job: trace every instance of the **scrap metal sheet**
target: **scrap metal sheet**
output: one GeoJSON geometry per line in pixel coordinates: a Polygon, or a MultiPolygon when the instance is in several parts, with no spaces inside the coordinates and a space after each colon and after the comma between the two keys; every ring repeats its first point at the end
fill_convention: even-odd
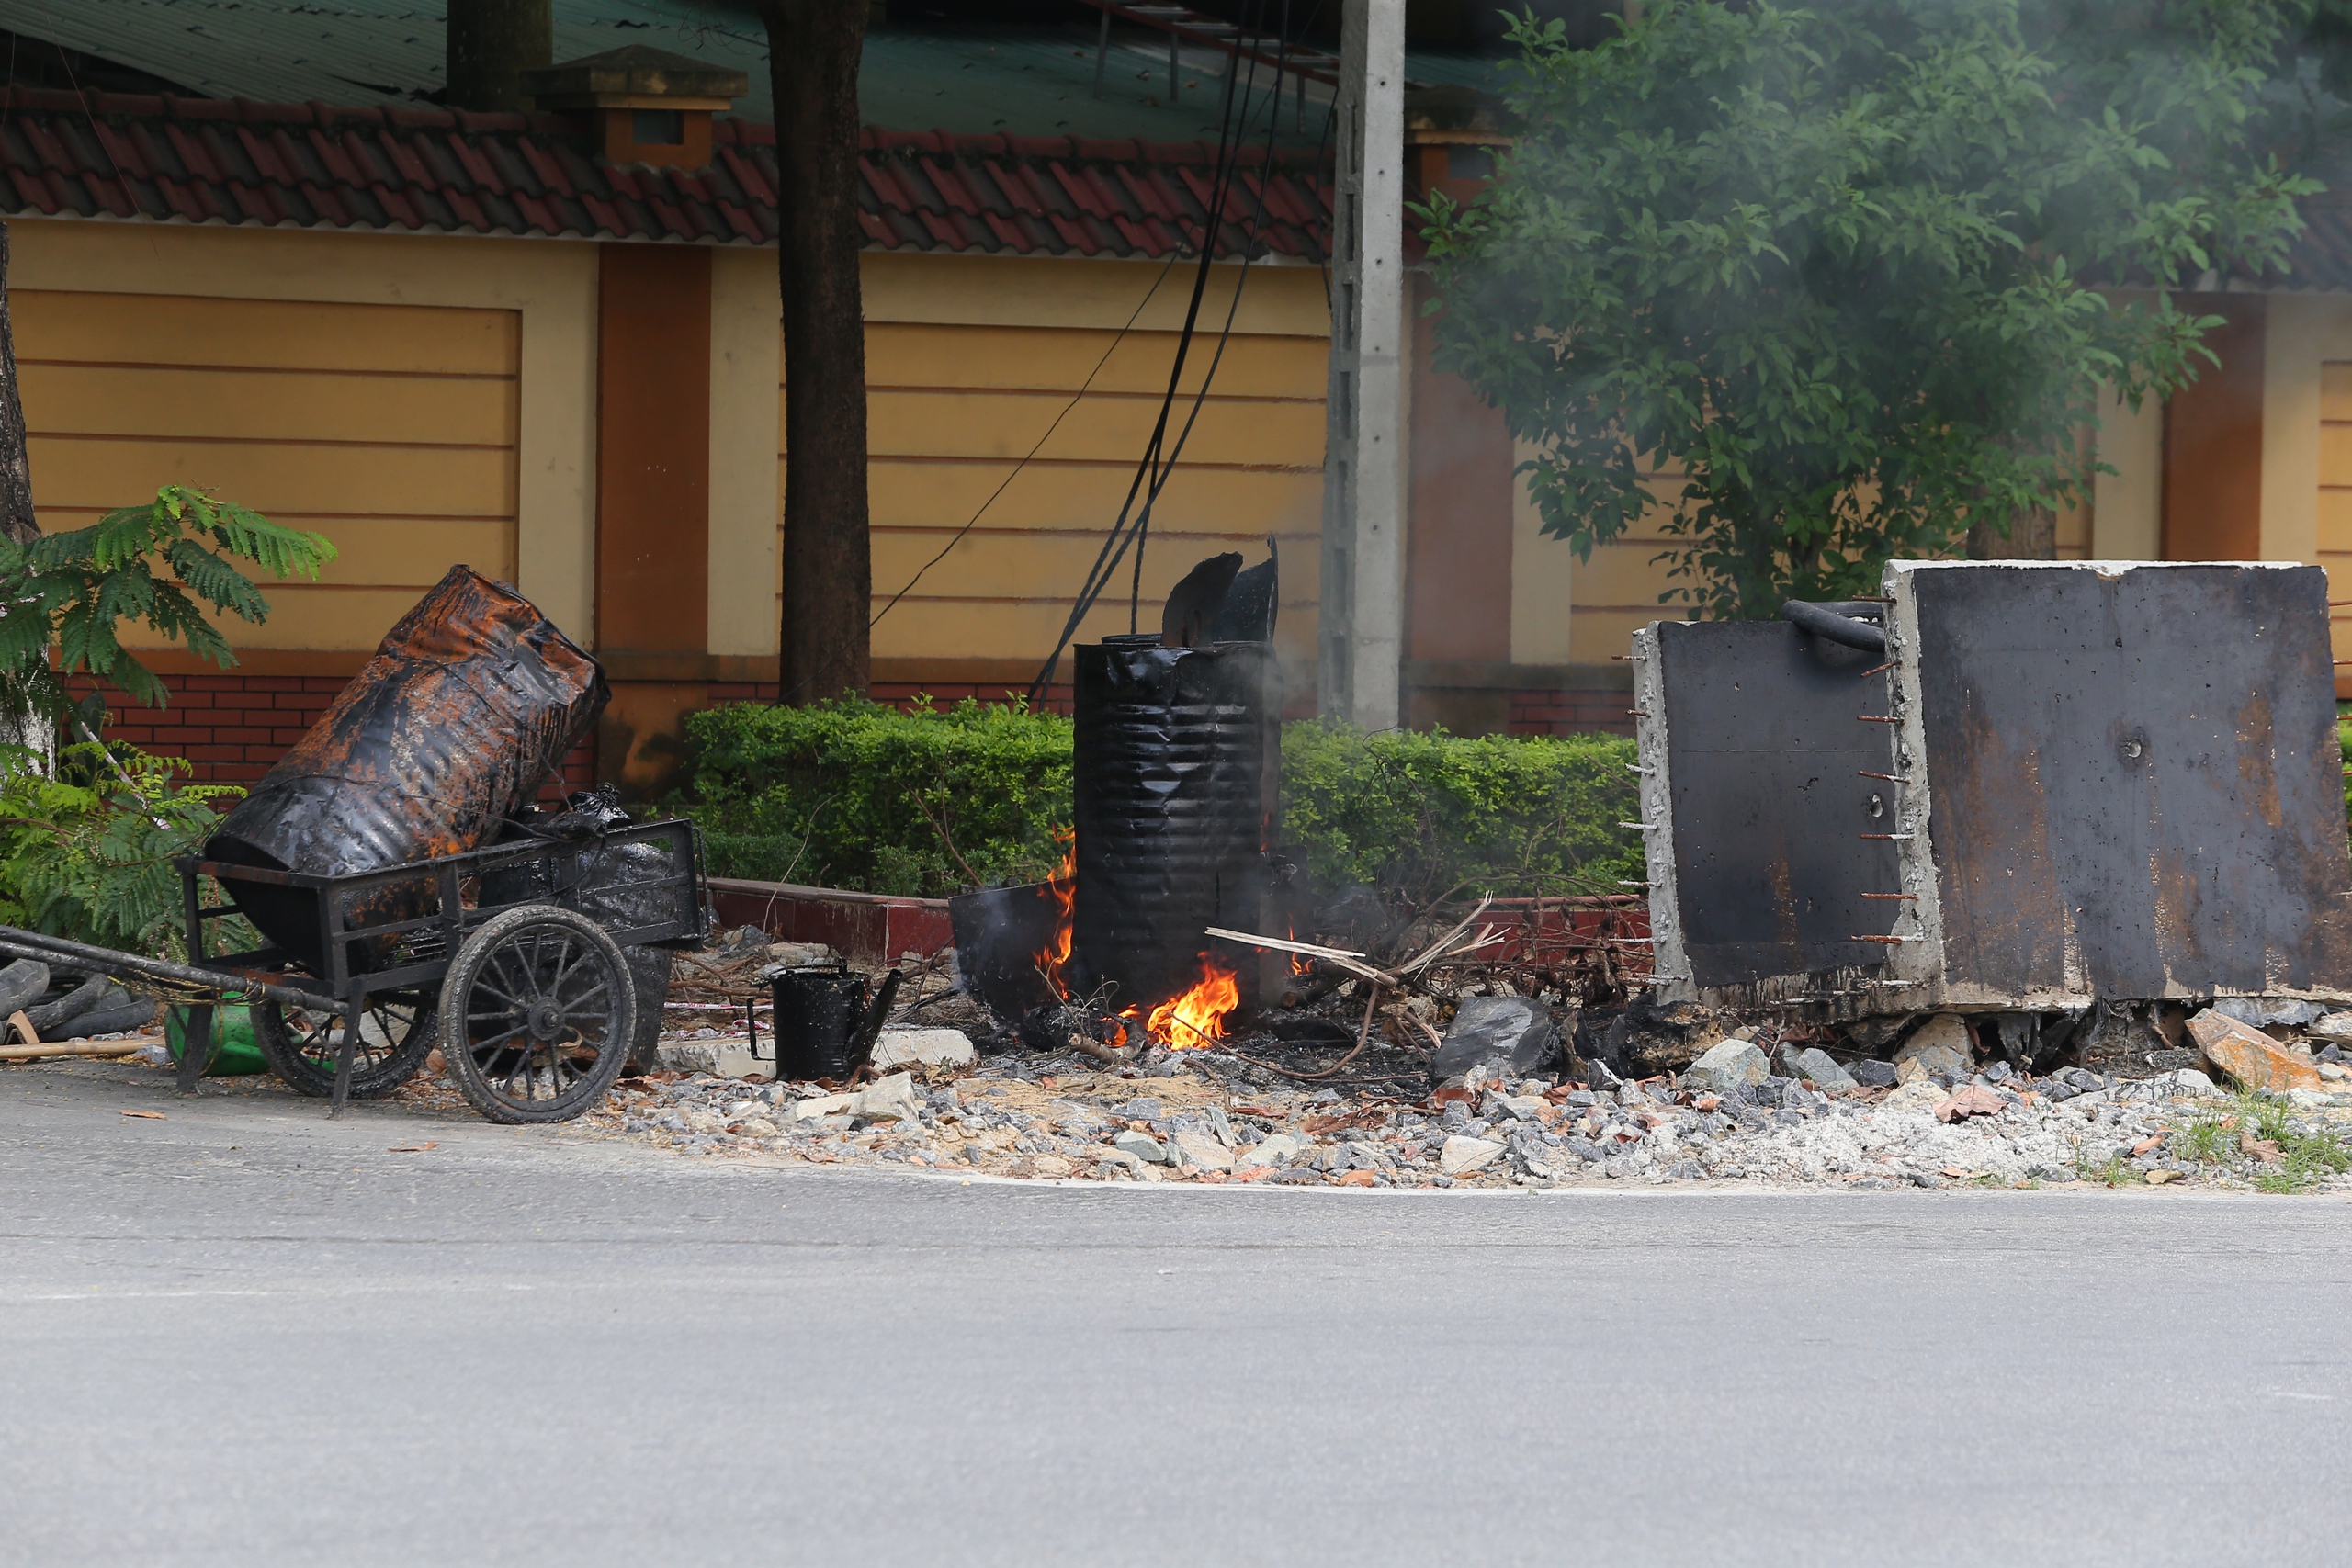
{"type": "Polygon", "coordinates": [[[1916,602],[1916,667],[1944,987],[1963,1003],[2061,992],[2109,998],[2336,989],[2352,983],[2352,889],[2324,571],[2316,567],[2104,564],[2092,566],[1982,565],[1897,570],[1916,602]]]}
{"type": "Polygon", "coordinates": [[[1853,984],[1854,971],[1883,962],[1884,949],[1852,938],[1890,931],[1894,903],[1862,897],[1900,890],[1894,843],[1864,835],[1893,832],[1898,806],[1892,784],[1862,775],[1892,773],[1892,727],[1862,718],[1888,713],[1886,676],[1869,672],[1883,658],[1817,638],[1784,621],[1736,623],[1659,623],[1656,626],[1668,767],[1675,912],[1690,983],[1703,992],[1793,979],[1828,987],[1853,984]]]}

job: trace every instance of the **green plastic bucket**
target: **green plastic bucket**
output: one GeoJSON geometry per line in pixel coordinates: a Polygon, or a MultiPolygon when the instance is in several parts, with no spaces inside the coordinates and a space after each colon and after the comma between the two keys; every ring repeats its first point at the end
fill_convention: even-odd
{"type": "MultiPolygon", "coordinates": [[[[245,1005],[231,1003],[215,1007],[211,1026],[218,1046],[207,1077],[246,1076],[269,1070],[255,1041],[250,1010],[245,1005]]],[[[183,1056],[190,1007],[176,1004],[168,1010],[165,1032],[166,1050],[175,1064],[183,1056]]]]}

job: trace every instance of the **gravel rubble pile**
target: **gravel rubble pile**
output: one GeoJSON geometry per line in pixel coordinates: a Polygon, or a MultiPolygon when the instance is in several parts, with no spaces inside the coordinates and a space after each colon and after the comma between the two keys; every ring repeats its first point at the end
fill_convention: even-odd
{"type": "Polygon", "coordinates": [[[849,1091],[697,1076],[630,1078],[594,1121],[605,1130],[697,1156],[917,1168],[1010,1178],[1373,1187],[1551,1187],[1735,1180],[1851,1189],[2135,1182],[2284,1190],[2286,1159],[2254,1133],[2278,1131],[2311,1155],[2296,1165],[2291,1190],[2352,1189],[2326,1151],[2352,1151],[2352,1094],[2228,1095],[2193,1068],[2125,1080],[2075,1069],[2031,1080],[2004,1070],[1830,1094],[1771,1075],[1718,1092],[1662,1078],[1593,1089],[1541,1077],[1466,1081],[1408,1101],[1373,1089],[1266,1087],[1239,1077],[1246,1065],[1219,1052],[1158,1052],[1119,1074],[1077,1058],[990,1058],[964,1072],[896,1073],[849,1091]]]}

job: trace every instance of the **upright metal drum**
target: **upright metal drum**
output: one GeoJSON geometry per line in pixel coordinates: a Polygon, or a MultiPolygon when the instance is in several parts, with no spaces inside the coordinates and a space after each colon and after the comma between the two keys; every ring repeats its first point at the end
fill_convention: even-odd
{"type": "Polygon", "coordinates": [[[1073,994],[1083,998],[1108,985],[1114,1011],[1132,1002],[1148,1010],[1188,989],[1202,977],[1202,953],[1212,953],[1238,976],[1243,1005],[1253,1005],[1261,987],[1260,958],[1249,949],[1204,938],[1206,926],[1260,931],[1266,898],[1265,856],[1278,798],[1279,723],[1272,696],[1273,653],[1266,641],[1227,642],[1194,648],[1167,647],[1159,635],[1114,637],[1076,649],[1074,813],[1078,870],[1072,955],[1073,994]]]}

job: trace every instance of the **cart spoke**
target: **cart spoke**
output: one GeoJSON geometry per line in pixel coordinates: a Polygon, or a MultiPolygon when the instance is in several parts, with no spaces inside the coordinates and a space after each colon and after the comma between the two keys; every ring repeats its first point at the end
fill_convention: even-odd
{"type": "Polygon", "coordinates": [[[543,931],[533,931],[531,935],[530,959],[524,971],[532,987],[532,998],[534,1002],[545,1000],[547,993],[541,977],[545,972],[544,949],[547,938],[543,931]]]}
{"type": "Polygon", "coordinates": [[[537,1049],[536,1043],[527,1043],[515,1055],[514,1058],[510,1064],[502,1083],[511,1099],[517,1073],[524,1076],[523,1100],[535,1099],[531,1087],[530,1070],[532,1062],[537,1049]]]}
{"type": "MultiPolygon", "coordinates": [[[[560,995],[564,980],[593,956],[587,950],[582,949],[574,957],[560,965],[549,984],[549,993],[560,995]]],[[[566,953],[571,953],[571,944],[567,939],[566,953]]]]}
{"type": "Polygon", "coordinates": [[[558,998],[567,1016],[595,998],[608,994],[608,982],[600,977],[590,989],[576,998],[568,999],[558,998]]]}
{"type": "Polygon", "coordinates": [[[525,1001],[511,995],[494,986],[486,978],[477,979],[473,988],[475,992],[493,998],[519,1010],[527,1005],[525,1001]]]}
{"type": "Polygon", "coordinates": [[[514,970],[521,987],[527,987],[530,1002],[544,1000],[545,992],[542,981],[544,936],[537,932],[532,932],[527,957],[519,948],[514,953],[514,970]]]}

